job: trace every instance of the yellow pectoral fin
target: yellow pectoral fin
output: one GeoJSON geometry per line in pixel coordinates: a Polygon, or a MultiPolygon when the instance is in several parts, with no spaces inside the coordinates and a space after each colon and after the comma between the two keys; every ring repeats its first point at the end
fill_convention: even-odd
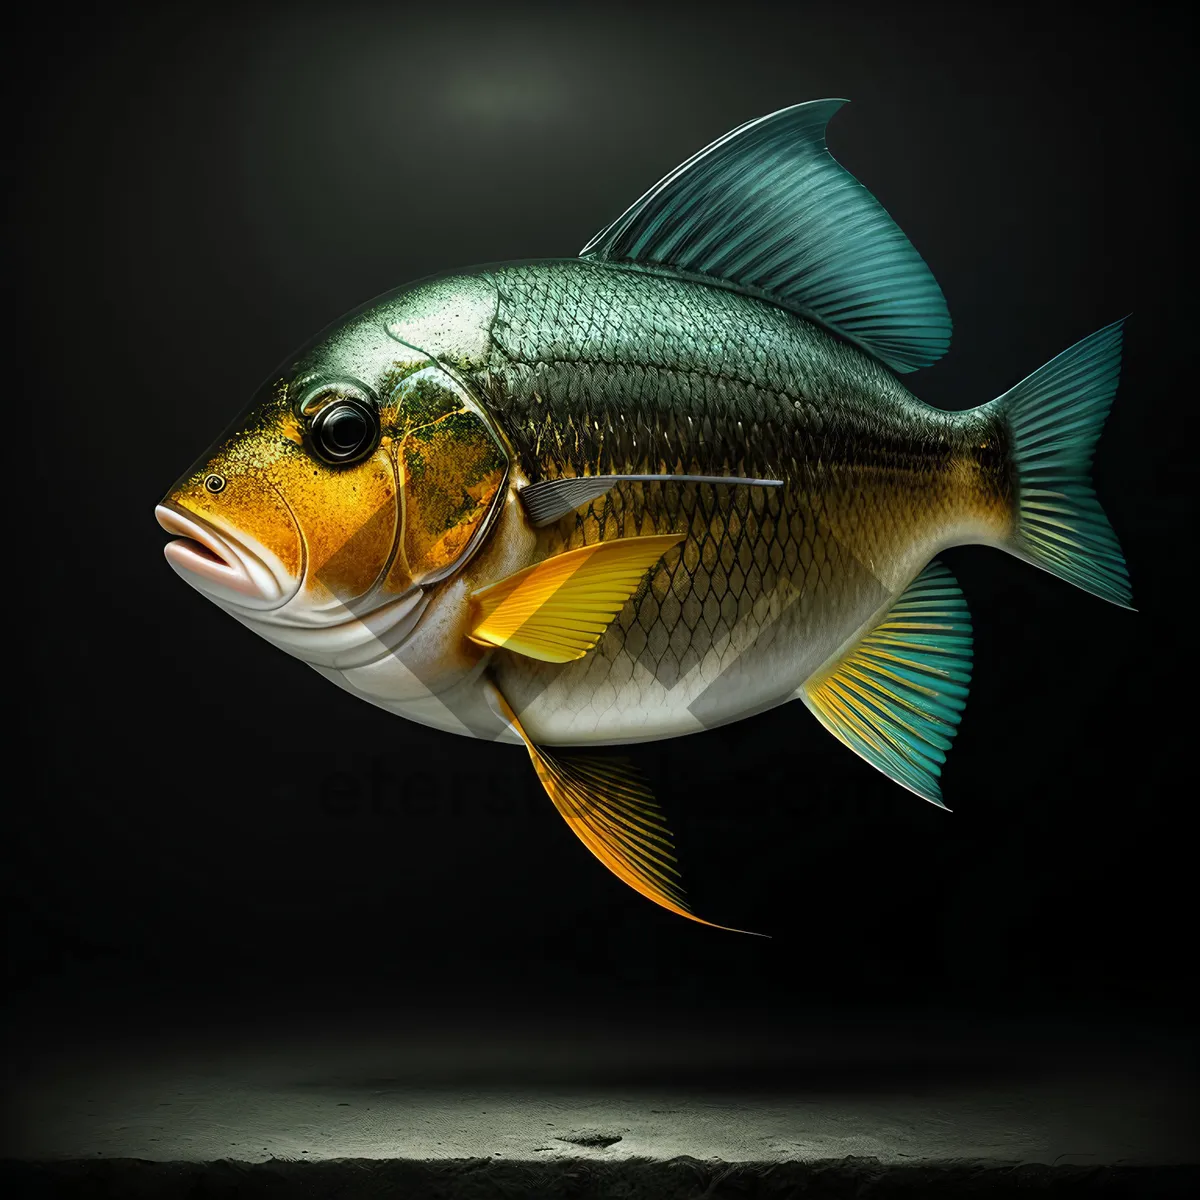
{"type": "Polygon", "coordinates": [[[648,899],[674,913],[710,927],[735,932],[748,932],[714,924],[696,916],[691,910],[679,881],[672,838],[658,803],[635,767],[627,759],[610,759],[591,756],[553,756],[532,743],[514,713],[497,689],[492,691],[494,706],[524,741],[539,778],[552,802],[587,849],[620,879],[648,899]]]}
{"type": "Polygon", "coordinates": [[[613,540],[569,551],[518,572],[471,595],[477,613],[471,639],[543,661],[563,664],[583,657],[592,648],[662,555],[687,535],[682,533],[613,540]]]}

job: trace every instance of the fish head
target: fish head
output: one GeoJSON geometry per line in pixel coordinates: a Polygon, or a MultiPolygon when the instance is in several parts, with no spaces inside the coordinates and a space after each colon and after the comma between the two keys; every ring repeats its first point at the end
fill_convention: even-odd
{"type": "Polygon", "coordinates": [[[155,510],[159,523],[173,538],[166,547],[167,561],[186,582],[258,634],[318,669],[361,672],[397,656],[403,665],[384,685],[392,700],[437,691],[465,669],[459,633],[443,620],[420,636],[433,603],[486,541],[508,491],[510,448],[462,374],[450,363],[395,336],[395,326],[415,308],[410,296],[378,301],[321,335],[264,384],[249,407],[170,489],[155,510]]]}

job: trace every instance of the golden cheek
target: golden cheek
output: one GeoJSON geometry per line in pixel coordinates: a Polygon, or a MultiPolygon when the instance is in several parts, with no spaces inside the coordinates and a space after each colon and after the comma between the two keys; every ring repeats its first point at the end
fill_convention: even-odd
{"type": "Polygon", "coordinates": [[[206,520],[218,530],[240,544],[253,543],[274,555],[286,573],[293,578],[298,578],[304,567],[304,547],[297,525],[281,496],[268,482],[258,476],[239,474],[224,455],[218,455],[204,470],[193,475],[174,490],[167,499],[181,508],[206,520]]]}
{"type": "Polygon", "coordinates": [[[507,459],[484,425],[473,414],[461,413],[406,435],[399,449],[404,491],[403,551],[410,577],[417,581],[446,572],[456,565],[485,521],[507,476],[507,459]]]}
{"type": "Polygon", "coordinates": [[[380,448],[371,458],[353,466],[338,469],[324,466],[306,455],[292,455],[274,465],[271,477],[280,491],[286,495],[302,531],[308,554],[307,584],[316,591],[330,593],[346,603],[371,589],[390,559],[396,539],[398,511],[394,471],[387,448],[380,448]]]}

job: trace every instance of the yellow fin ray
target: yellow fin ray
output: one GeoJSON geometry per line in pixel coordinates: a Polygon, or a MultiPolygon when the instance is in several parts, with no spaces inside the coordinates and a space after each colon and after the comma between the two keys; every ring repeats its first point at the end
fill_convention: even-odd
{"type": "Polygon", "coordinates": [[[684,539],[685,533],[619,539],[578,548],[529,567],[472,594],[477,616],[471,639],[543,661],[563,664],[583,657],[596,643],[663,554],[684,539]]]}
{"type": "Polygon", "coordinates": [[[804,684],[798,695],[829,731],[872,765],[918,795],[944,808],[938,779],[964,707],[971,673],[971,620],[958,585],[946,567],[935,560],[917,577],[884,618],[839,658],[804,684]]]}
{"type": "Polygon", "coordinates": [[[744,933],[705,920],[693,914],[681,884],[672,835],[652,792],[635,767],[626,759],[582,755],[554,756],[532,742],[504,697],[493,687],[492,698],[499,713],[523,739],[538,776],[553,804],[588,850],[616,876],[640,894],[669,911],[712,928],[744,933]]]}

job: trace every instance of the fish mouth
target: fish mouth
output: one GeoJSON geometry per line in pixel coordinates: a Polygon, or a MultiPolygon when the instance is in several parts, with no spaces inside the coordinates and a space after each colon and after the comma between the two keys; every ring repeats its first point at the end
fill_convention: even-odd
{"type": "Polygon", "coordinates": [[[280,578],[281,572],[268,565],[265,554],[237,542],[197,515],[168,504],[158,504],[155,510],[156,521],[168,533],[176,535],[164,548],[165,557],[175,571],[191,585],[217,601],[255,610],[274,609],[288,600],[297,588],[280,578]]]}

